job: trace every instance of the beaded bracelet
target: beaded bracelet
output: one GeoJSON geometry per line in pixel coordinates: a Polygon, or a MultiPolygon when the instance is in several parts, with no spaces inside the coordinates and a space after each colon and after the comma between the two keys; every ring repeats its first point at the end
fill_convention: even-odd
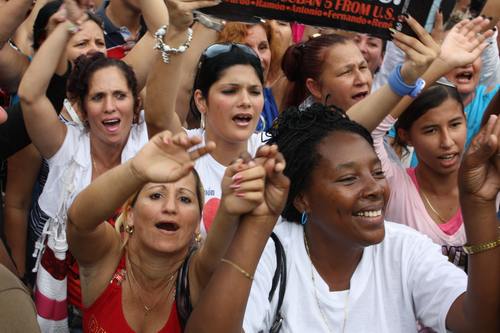
{"type": "Polygon", "coordinates": [[[173,48],[168,45],[164,43],[163,39],[166,34],[168,29],[168,25],[163,25],[158,29],[154,35],[156,42],[154,49],[160,50],[162,57],[163,62],[167,64],[170,62],[170,54],[177,54],[184,53],[189,47],[193,36],[193,32],[191,28],[188,28],[187,32],[188,34],[186,42],[177,48],[173,48]]]}
{"type": "Polygon", "coordinates": [[[416,98],[421,92],[425,88],[426,82],[422,78],[418,78],[414,85],[409,85],[405,83],[401,75],[401,70],[402,66],[400,63],[391,73],[388,79],[388,83],[392,91],[399,96],[403,96],[408,95],[412,97],[412,98],[416,98]]]}

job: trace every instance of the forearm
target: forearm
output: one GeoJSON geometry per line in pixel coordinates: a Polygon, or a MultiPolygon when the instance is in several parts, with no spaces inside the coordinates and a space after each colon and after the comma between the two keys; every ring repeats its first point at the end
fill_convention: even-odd
{"type": "Polygon", "coordinates": [[[500,111],[500,89],[496,94],[495,96],[490,102],[483,116],[481,124],[481,127],[485,125],[492,114],[493,115],[498,115],[500,111]]]}
{"type": "MultiPolygon", "coordinates": [[[[222,207],[219,207],[211,228],[204,243],[193,261],[193,269],[191,271],[196,278],[197,286],[194,286],[197,292],[203,290],[219,263],[221,259],[226,252],[232,240],[239,223],[239,216],[228,214],[226,210],[222,207]]],[[[196,299],[192,298],[192,302],[196,304],[196,299]]],[[[197,293],[191,293],[193,297],[197,293]]]]}
{"type": "Polygon", "coordinates": [[[67,23],[60,23],[54,30],[40,48],[25,73],[19,87],[19,94],[24,103],[30,103],[45,95],[46,91],[51,79],[55,72],[59,64],[61,56],[70,37],[70,34],[67,23]]]}
{"type": "MultiPolygon", "coordinates": [[[[491,332],[498,332],[500,328],[498,320],[498,314],[500,310],[500,264],[500,247],[474,254],[468,256],[468,282],[467,291],[464,298],[463,307],[465,322],[470,324],[470,331],[491,332]]],[[[467,243],[474,245],[481,244],[493,241],[499,239],[498,226],[498,221],[496,217],[496,209],[494,201],[487,203],[483,202],[479,203],[466,196],[461,196],[461,202],[462,212],[467,238],[467,243]]]]}
{"type": "MultiPolygon", "coordinates": [[[[149,75],[147,85],[146,112],[146,122],[148,126],[148,134],[151,137],[160,132],[167,129],[174,133],[182,132],[182,126],[183,120],[180,120],[175,111],[175,103],[182,73],[184,54],[170,54],[170,60],[169,64],[164,63],[159,51],[155,50],[155,58],[153,67],[149,75]]],[[[185,42],[187,37],[187,30],[179,31],[174,27],[169,29],[165,43],[177,47],[185,42]]]]}
{"type": "Polygon", "coordinates": [[[26,249],[28,209],[25,207],[14,207],[6,204],[4,208],[4,228],[5,240],[9,247],[19,275],[20,277],[24,275],[25,271],[25,267],[26,249]]]}
{"type": "Polygon", "coordinates": [[[97,178],[77,196],[69,210],[68,215],[71,225],[80,230],[91,231],[96,229],[100,223],[112,216],[116,209],[124,204],[126,200],[143,186],[144,182],[136,176],[132,169],[131,160],[108,171],[97,178]]]}
{"type": "MultiPolygon", "coordinates": [[[[230,264],[221,262],[204,291],[190,318],[186,327],[185,333],[196,332],[241,332],[242,328],[245,310],[251,287],[252,281],[230,264]],[[218,309],[215,313],[212,309],[218,309]],[[205,318],[210,318],[209,322],[205,318]]],[[[255,220],[251,217],[245,217],[240,223],[232,242],[224,258],[236,264],[248,273],[253,276],[264,248],[271,233],[277,217],[269,217],[267,221],[255,220]]]]}
{"type": "Polygon", "coordinates": [[[0,47],[9,40],[19,26],[22,24],[26,17],[26,15],[33,1],[31,0],[11,0],[4,4],[0,8],[0,14],[2,18],[0,21],[0,47]]]}

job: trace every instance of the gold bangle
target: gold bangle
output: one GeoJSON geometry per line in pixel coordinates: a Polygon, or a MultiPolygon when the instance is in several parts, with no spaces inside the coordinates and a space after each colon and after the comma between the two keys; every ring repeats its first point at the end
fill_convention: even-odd
{"type": "Polygon", "coordinates": [[[465,253],[470,255],[475,254],[492,249],[497,248],[500,244],[500,239],[497,239],[497,240],[476,245],[464,245],[463,248],[465,253]]]}
{"type": "Polygon", "coordinates": [[[235,263],[227,259],[223,258],[222,257],[221,262],[229,264],[239,271],[241,273],[247,278],[252,281],[254,280],[254,278],[253,276],[238,265],[235,263]]]}

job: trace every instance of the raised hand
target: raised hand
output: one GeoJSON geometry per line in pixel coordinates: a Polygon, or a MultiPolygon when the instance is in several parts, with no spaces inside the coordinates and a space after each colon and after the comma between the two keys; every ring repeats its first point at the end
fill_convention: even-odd
{"type": "Polygon", "coordinates": [[[462,161],[459,174],[459,186],[461,194],[483,201],[494,201],[500,189],[500,119],[495,115],[491,115],[487,123],[473,140],[462,161]]]}
{"type": "Polygon", "coordinates": [[[405,81],[410,84],[416,81],[428,68],[432,62],[436,59],[439,54],[440,50],[439,44],[435,42],[431,35],[412,17],[404,17],[407,23],[417,35],[418,39],[407,35],[400,32],[392,31],[393,43],[406,53],[406,60],[401,70],[401,74],[405,81]]]}
{"type": "Polygon", "coordinates": [[[168,131],[164,131],[154,136],[139,152],[132,160],[131,164],[132,172],[140,179],[145,182],[156,182],[160,183],[171,182],[175,182],[188,174],[194,166],[194,161],[200,157],[212,151],[215,147],[215,143],[209,142],[203,147],[192,149],[195,146],[201,143],[201,138],[197,137],[188,138],[185,132],[181,132],[175,135],[168,131]]]}
{"type": "Polygon", "coordinates": [[[165,0],[169,13],[170,25],[175,27],[180,30],[184,30],[188,28],[193,22],[193,11],[201,8],[214,6],[219,4],[221,0],[165,0]]]}
{"type": "Polygon", "coordinates": [[[264,195],[264,199],[262,203],[253,210],[250,214],[254,216],[279,216],[283,209],[287,198],[290,182],[290,181],[283,173],[286,166],[286,163],[282,154],[278,150],[277,145],[265,146],[260,147],[256,154],[255,163],[262,165],[266,172],[266,177],[264,195]]]}
{"type": "Polygon", "coordinates": [[[493,35],[493,30],[489,29],[485,30],[490,23],[489,19],[480,16],[470,20],[464,20],[456,24],[448,33],[441,46],[441,51],[439,55],[439,59],[446,63],[451,69],[467,65],[471,63],[480,56],[483,51],[488,45],[485,39],[493,35]]]}
{"type": "Polygon", "coordinates": [[[64,0],[64,6],[67,13],[67,19],[77,25],[79,25],[83,23],[87,18],[87,16],[85,10],[81,8],[78,2],[74,0],[64,0]]]}
{"type": "Polygon", "coordinates": [[[227,167],[221,185],[222,191],[221,204],[221,208],[231,215],[242,215],[250,212],[256,207],[261,204],[264,198],[265,181],[266,173],[263,166],[256,164],[249,156],[240,158],[227,167]]]}

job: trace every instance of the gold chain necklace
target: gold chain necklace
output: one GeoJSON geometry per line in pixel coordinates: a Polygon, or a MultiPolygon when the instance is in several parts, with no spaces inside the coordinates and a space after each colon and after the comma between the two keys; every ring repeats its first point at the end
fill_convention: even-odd
{"type": "Polygon", "coordinates": [[[444,219],[432,205],[430,201],[422,188],[420,188],[420,192],[421,194],[428,206],[431,210],[438,218],[443,224],[448,222],[448,220],[444,219]]]}
{"type": "MultiPolygon", "coordinates": [[[[132,267],[130,265],[130,269],[126,271],[127,276],[132,277],[129,279],[127,279],[129,283],[129,288],[131,289],[133,296],[141,302],[146,316],[153,310],[154,310],[163,298],[163,292],[174,279],[177,274],[177,270],[172,273],[166,280],[165,284],[160,288],[161,292],[159,293],[160,297],[155,301],[154,301],[152,305],[147,305],[143,298],[141,292],[143,289],[135,277],[132,267]],[[133,287],[131,283],[132,278],[134,280],[136,285],[140,287],[139,293],[136,293],[136,291],[133,287]],[[130,270],[130,275],[129,273],[130,270]]],[[[171,287],[167,295],[172,295],[175,300],[175,294],[174,283],[171,287]]],[[[128,262],[131,263],[130,259],[127,257],[128,262]]]]}
{"type": "MultiPolygon", "coordinates": [[[[313,289],[316,302],[317,306],[319,310],[323,320],[329,332],[333,333],[333,329],[330,327],[329,322],[325,313],[320,303],[319,298],[317,293],[316,282],[314,275],[314,268],[312,260],[306,235],[304,230],[303,234],[304,238],[304,242],[307,254],[310,260],[311,266],[311,277],[313,284],[313,289]]],[[[345,331],[346,321],[347,323],[348,311],[349,296],[350,290],[346,294],[344,305],[344,318],[342,328],[342,333],[345,331]]]]}

